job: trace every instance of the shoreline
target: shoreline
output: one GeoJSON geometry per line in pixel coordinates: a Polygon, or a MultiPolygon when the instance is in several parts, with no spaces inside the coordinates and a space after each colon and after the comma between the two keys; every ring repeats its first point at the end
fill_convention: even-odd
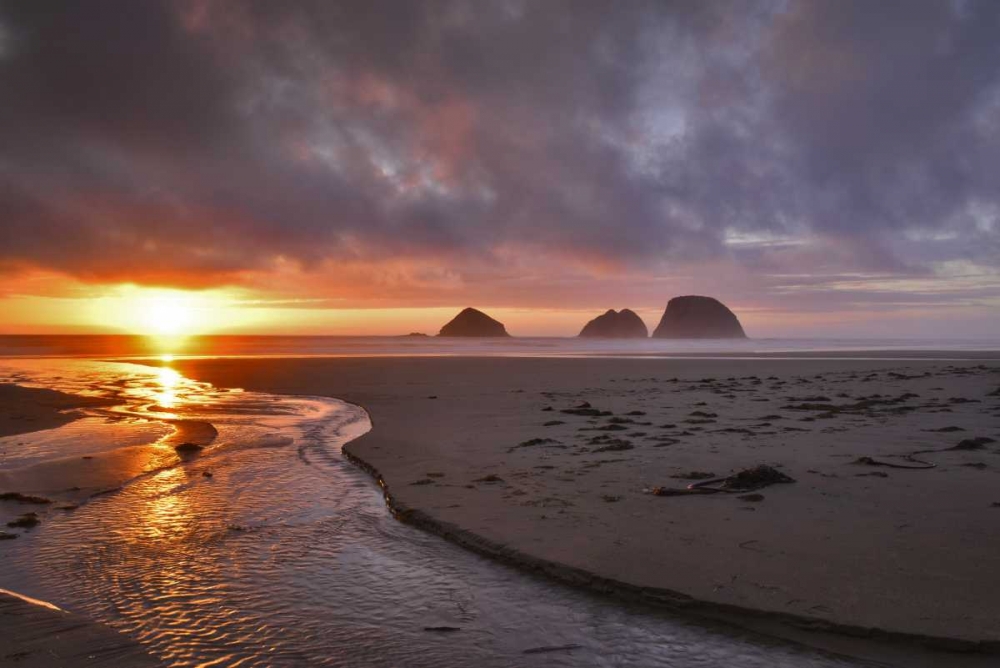
{"type": "Polygon", "coordinates": [[[102,398],[81,396],[44,388],[27,387],[3,381],[0,385],[0,438],[56,428],[74,422],[83,416],[78,409],[106,406],[113,402],[102,398]]]}
{"type": "Polygon", "coordinates": [[[138,642],[96,621],[64,610],[48,603],[0,588],[0,643],[4,648],[4,655],[0,657],[0,665],[14,665],[24,668],[77,668],[81,666],[112,667],[125,665],[136,668],[153,668],[165,665],[147,653],[138,642]]]}
{"type": "Polygon", "coordinates": [[[832,622],[819,618],[725,604],[697,598],[672,589],[642,586],[603,576],[594,572],[538,557],[437,518],[426,512],[397,500],[379,469],[349,449],[360,437],[343,445],[342,453],[347,460],[370,476],[381,489],[389,512],[399,521],[441,538],[493,561],[579,589],[631,602],[637,602],[705,621],[720,622],[776,638],[796,642],[827,651],[843,651],[837,638],[823,638],[815,634],[835,634],[847,639],[889,643],[898,647],[864,647],[863,655],[856,658],[868,659],[864,654],[904,651],[917,647],[953,655],[995,656],[1000,654],[1000,641],[986,640],[976,641],[953,637],[918,634],[832,622]]]}

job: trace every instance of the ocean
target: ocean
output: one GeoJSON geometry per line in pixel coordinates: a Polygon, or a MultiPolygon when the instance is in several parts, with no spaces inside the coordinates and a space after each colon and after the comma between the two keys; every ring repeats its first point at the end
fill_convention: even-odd
{"type": "Polygon", "coordinates": [[[0,357],[150,358],[167,355],[203,357],[322,356],[622,356],[657,357],[688,356],[815,356],[820,353],[843,357],[974,359],[1000,357],[1000,338],[985,340],[942,339],[866,339],[774,338],[734,340],[608,340],[548,337],[519,337],[488,339],[467,339],[412,336],[283,336],[237,335],[170,337],[123,335],[0,335],[0,357]]]}

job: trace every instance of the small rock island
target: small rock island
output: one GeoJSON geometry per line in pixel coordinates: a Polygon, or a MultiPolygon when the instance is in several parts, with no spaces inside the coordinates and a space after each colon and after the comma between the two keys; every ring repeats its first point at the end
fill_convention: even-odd
{"type": "Polygon", "coordinates": [[[589,321],[580,332],[579,337],[590,338],[648,338],[648,330],[645,324],[637,314],[629,309],[622,309],[619,313],[610,308],[607,312],[589,321]]]}
{"type": "Polygon", "coordinates": [[[701,296],[681,296],[670,299],[659,324],[651,335],[655,338],[695,339],[702,338],[732,339],[747,337],[736,315],[727,307],[719,301],[711,297],[701,296]]]}
{"type": "Polygon", "coordinates": [[[505,337],[509,336],[503,324],[475,308],[465,308],[452,320],[442,327],[438,335],[440,337],[505,337]]]}

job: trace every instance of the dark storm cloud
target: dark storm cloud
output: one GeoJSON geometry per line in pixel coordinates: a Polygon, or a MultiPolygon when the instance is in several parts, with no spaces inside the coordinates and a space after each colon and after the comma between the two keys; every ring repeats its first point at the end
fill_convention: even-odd
{"type": "Polygon", "coordinates": [[[42,266],[90,278],[208,285],[291,261],[310,268],[332,262],[411,262],[414,267],[444,265],[461,274],[502,276],[512,257],[538,257],[554,275],[566,263],[657,271],[665,263],[726,261],[777,273],[799,257],[785,252],[749,253],[726,242],[734,233],[836,240],[840,272],[858,269],[924,274],[937,261],[998,264],[1000,125],[1000,6],[995,2],[628,2],[132,2],[52,3],[11,1],[0,8],[0,266],[42,266]]]}

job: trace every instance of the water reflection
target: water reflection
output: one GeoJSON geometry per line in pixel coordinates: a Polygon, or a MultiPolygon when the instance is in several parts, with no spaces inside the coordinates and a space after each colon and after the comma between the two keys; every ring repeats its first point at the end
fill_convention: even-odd
{"type": "Polygon", "coordinates": [[[181,374],[167,366],[163,366],[158,369],[156,378],[160,387],[159,391],[155,394],[156,403],[160,406],[169,409],[176,408],[178,400],[177,387],[182,378],[181,374]]]}
{"type": "Polygon", "coordinates": [[[186,468],[177,467],[155,473],[148,484],[143,486],[143,494],[135,513],[140,523],[124,528],[125,539],[130,542],[157,541],[182,538],[186,528],[195,520],[189,502],[191,496],[177,493],[180,486],[187,482],[188,472],[186,468]]]}

